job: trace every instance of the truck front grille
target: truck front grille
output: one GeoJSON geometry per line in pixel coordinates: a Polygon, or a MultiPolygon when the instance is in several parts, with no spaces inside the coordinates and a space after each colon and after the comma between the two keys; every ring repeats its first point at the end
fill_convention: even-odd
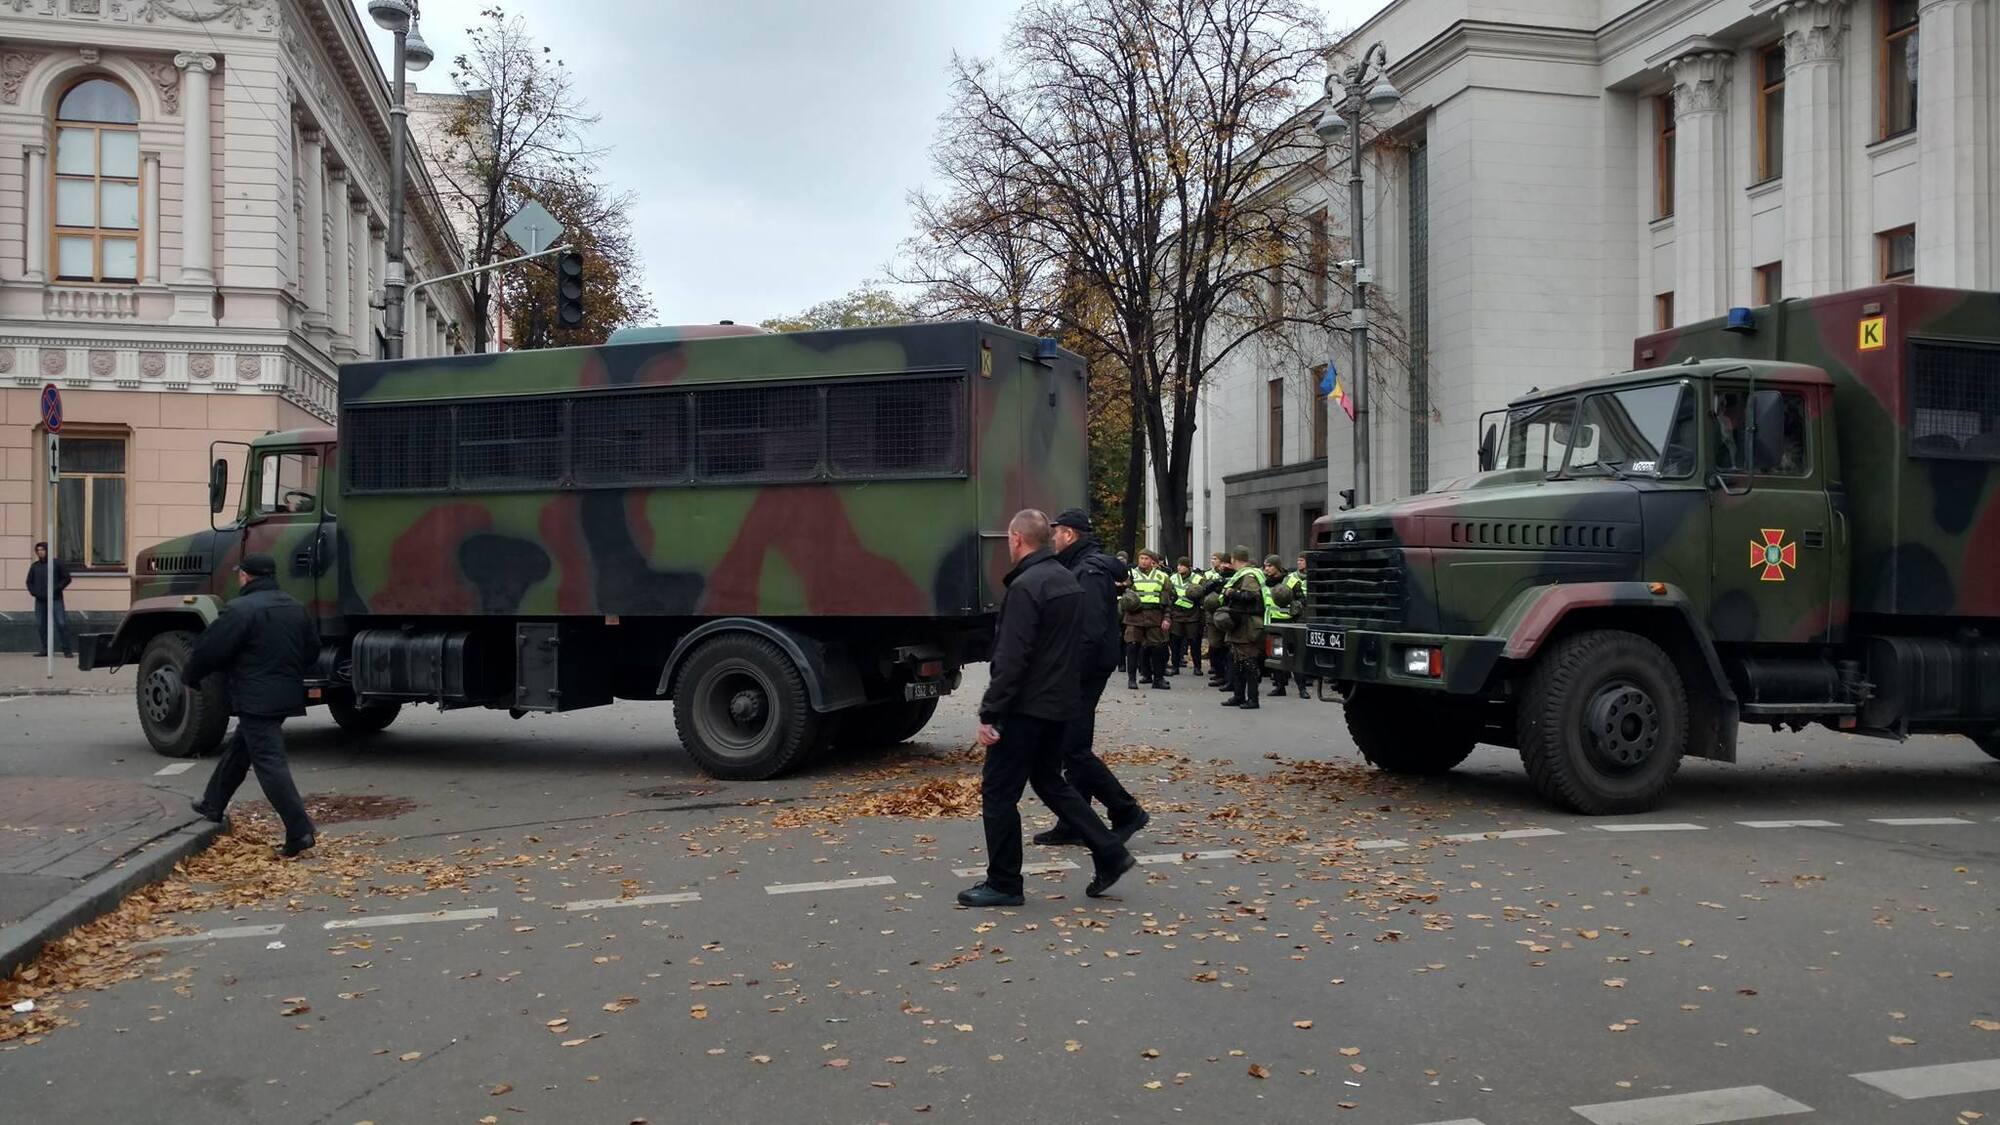
{"type": "Polygon", "coordinates": [[[164,554],[153,556],[150,562],[150,570],[154,573],[167,574],[207,573],[209,563],[207,557],[201,554],[164,554]]]}
{"type": "Polygon", "coordinates": [[[1403,626],[1405,605],[1405,586],[1402,550],[1394,546],[1321,550],[1308,557],[1308,621],[1360,628],[1393,630],[1403,626]]]}

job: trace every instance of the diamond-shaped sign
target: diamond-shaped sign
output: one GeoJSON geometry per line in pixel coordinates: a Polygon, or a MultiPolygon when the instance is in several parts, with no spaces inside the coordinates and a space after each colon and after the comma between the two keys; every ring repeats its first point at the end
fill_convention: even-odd
{"type": "Polygon", "coordinates": [[[528,200],[502,228],[502,232],[526,254],[537,254],[553,245],[563,234],[561,226],[545,207],[533,200],[528,200]]]}

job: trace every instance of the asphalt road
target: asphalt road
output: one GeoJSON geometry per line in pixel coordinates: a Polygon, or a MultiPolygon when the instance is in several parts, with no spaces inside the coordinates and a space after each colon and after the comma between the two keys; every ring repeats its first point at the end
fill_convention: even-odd
{"type": "MultiPolygon", "coordinates": [[[[890,796],[965,796],[976,673],[910,751],[849,755],[774,784],[716,783],[697,774],[675,744],[666,706],[630,704],[558,718],[412,711],[380,738],[354,743],[317,716],[288,727],[299,784],[311,795],[409,801],[400,815],[328,825],[306,888],[179,920],[212,936],[160,945],[144,976],[91,995],[70,1026],[0,1054],[6,1116],[22,1120],[503,1121],[1220,1120],[1674,1125],[1742,1120],[2000,1122],[1999,765],[1961,739],[1885,744],[1835,735],[1745,733],[1742,764],[1688,763],[1666,806],[1647,816],[1590,821],[1544,808],[1507,750],[1484,749],[1449,779],[1416,785],[1359,768],[1335,704],[1281,699],[1240,715],[1182,676],[1173,692],[1110,692],[1100,745],[1143,746],[1117,768],[1155,812],[1133,849],[1149,861],[1105,901],[1084,898],[1085,868],[1032,876],[1027,906],[997,913],[957,910],[950,897],[983,861],[976,819],[866,816],[890,796]]],[[[0,700],[0,784],[10,775],[148,778],[173,765],[145,748],[126,698],[0,700]]],[[[193,794],[207,762],[156,779],[193,794]]],[[[1030,861],[1088,863],[1084,854],[1030,848],[1030,861]]]]}

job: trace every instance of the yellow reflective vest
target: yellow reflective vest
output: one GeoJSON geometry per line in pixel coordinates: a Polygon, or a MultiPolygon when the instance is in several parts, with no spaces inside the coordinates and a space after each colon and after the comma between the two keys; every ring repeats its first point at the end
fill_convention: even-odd
{"type": "Polygon", "coordinates": [[[1191,595],[1192,587],[1200,580],[1200,576],[1193,574],[1183,578],[1176,572],[1169,575],[1168,580],[1175,594],[1173,607],[1182,610],[1190,610],[1196,608],[1191,595]]]}
{"type": "Polygon", "coordinates": [[[1130,576],[1131,589],[1139,594],[1140,601],[1142,608],[1165,608],[1167,583],[1164,571],[1157,568],[1149,575],[1135,569],[1130,576]]]}

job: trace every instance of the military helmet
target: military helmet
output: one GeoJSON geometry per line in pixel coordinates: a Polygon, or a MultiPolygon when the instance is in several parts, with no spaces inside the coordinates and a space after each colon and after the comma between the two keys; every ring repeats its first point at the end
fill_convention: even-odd
{"type": "Polygon", "coordinates": [[[1295,592],[1293,587],[1280,583],[1272,583],[1269,588],[1272,602],[1276,605],[1288,607],[1295,601],[1295,592]]]}
{"type": "Polygon", "coordinates": [[[1233,615],[1228,610],[1216,610],[1211,617],[1211,624],[1219,631],[1225,634],[1232,632],[1236,627],[1233,615]]]}
{"type": "Polygon", "coordinates": [[[1209,593],[1203,600],[1202,604],[1204,608],[1210,611],[1217,611],[1221,609],[1222,603],[1222,595],[1219,593],[1209,593]]]}
{"type": "Polygon", "coordinates": [[[1128,590],[1121,595],[1118,603],[1120,612],[1130,614],[1140,609],[1142,603],[1139,595],[1136,591],[1128,590]]]}

